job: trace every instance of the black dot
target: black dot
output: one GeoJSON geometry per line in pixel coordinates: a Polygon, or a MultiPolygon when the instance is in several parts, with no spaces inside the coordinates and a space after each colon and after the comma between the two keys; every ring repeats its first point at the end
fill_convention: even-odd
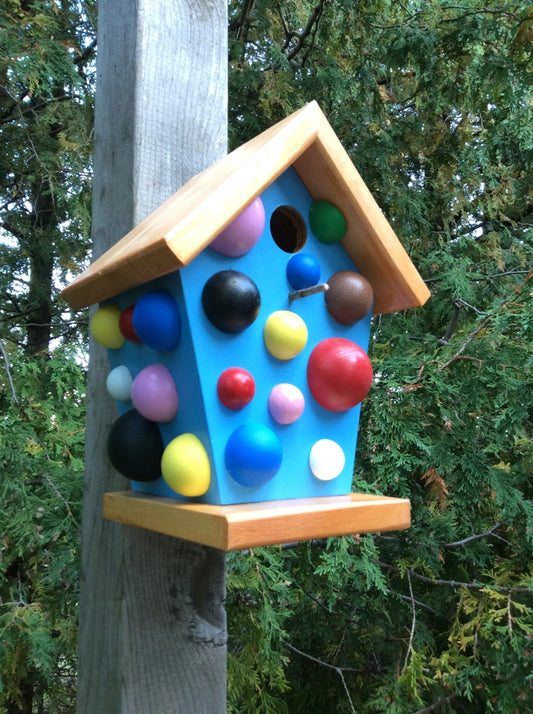
{"type": "Polygon", "coordinates": [[[226,270],[213,274],[205,284],[202,294],[202,305],[207,318],[215,327],[223,332],[233,334],[241,332],[252,324],[258,315],[261,303],[259,290],[253,280],[243,273],[232,270],[226,270]]]}

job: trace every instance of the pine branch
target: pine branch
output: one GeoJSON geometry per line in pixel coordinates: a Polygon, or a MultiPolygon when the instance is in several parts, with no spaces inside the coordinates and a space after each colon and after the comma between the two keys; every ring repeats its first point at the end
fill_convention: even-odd
{"type": "Polygon", "coordinates": [[[235,39],[245,41],[250,23],[256,0],[245,0],[242,7],[238,20],[234,23],[230,23],[229,32],[234,34],[235,39]]]}
{"type": "Polygon", "coordinates": [[[328,663],[300,650],[291,644],[285,642],[285,646],[296,653],[323,667],[330,669],[336,672],[339,676],[350,704],[351,710],[353,714],[357,714],[352,701],[344,676],[343,672],[354,672],[361,673],[361,670],[359,670],[352,668],[339,667],[328,663]]]}
{"type": "MultiPolygon", "coordinates": [[[[521,22],[516,14],[503,8],[492,9],[482,8],[483,9],[469,11],[452,18],[445,18],[440,21],[442,24],[452,22],[459,22],[467,17],[486,14],[495,15],[503,15],[518,22],[521,22]]],[[[451,5],[447,6],[443,6],[442,11],[451,10],[464,10],[464,6],[451,5]]]]}
{"type": "MultiPolygon", "coordinates": [[[[418,573],[411,569],[407,569],[406,573],[418,580],[425,583],[438,586],[447,586],[455,589],[464,588],[470,590],[480,590],[487,589],[506,594],[511,593],[519,593],[533,595],[533,589],[519,586],[511,587],[500,586],[490,583],[471,583],[459,581],[431,578],[418,573]]],[[[401,574],[400,568],[377,560],[373,560],[376,564],[392,573],[401,574]]]]}
{"type": "Polygon", "coordinates": [[[74,64],[77,65],[82,64],[93,55],[96,49],[97,43],[96,37],[91,44],[86,47],[80,55],[73,60],[74,64]]]}
{"type": "Polygon", "coordinates": [[[445,619],[449,619],[447,616],[440,612],[438,612],[433,608],[425,603],[419,600],[415,599],[410,596],[395,592],[389,589],[387,592],[407,602],[412,603],[421,608],[425,610],[433,616],[445,619]]]}
{"type": "MultiPolygon", "coordinates": [[[[516,14],[503,8],[492,9],[482,8],[482,9],[465,12],[461,15],[457,15],[453,17],[440,19],[436,26],[440,26],[449,23],[460,22],[467,17],[487,14],[492,15],[502,15],[514,21],[519,25],[524,22],[528,21],[528,17],[520,19],[516,14]]],[[[409,17],[404,22],[400,22],[388,25],[384,25],[371,22],[371,26],[383,30],[387,30],[407,27],[417,20],[421,20],[428,12],[421,10],[414,14],[410,12],[399,2],[397,3],[408,13],[409,17]]],[[[441,8],[442,13],[447,10],[465,10],[465,7],[451,5],[445,6],[441,8]]]]}
{"type": "Polygon", "coordinates": [[[43,472],[42,477],[50,487],[56,495],[64,504],[68,514],[69,518],[71,519],[78,529],[82,529],[80,525],[77,521],[72,511],[68,502],[60,492],[47,474],[43,472]]]}
{"type": "Polygon", "coordinates": [[[431,712],[435,712],[443,706],[447,704],[451,701],[459,696],[458,694],[454,693],[453,694],[438,700],[432,704],[416,711],[412,714],[428,714],[431,712]]]}
{"type": "Polygon", "coordinates": [[[293,59],[303,47],[305,41],[314,29],[313,36],[313,40],[323,11],[326,0],[321,0],[314,9],[309,18],[303,30],[299,33],[292,33],[297,40],[291,51],[286,53],[289,61],[293,59]]]}
{"type": "Polygon", "coordinates": [[[2,355],[4,362],[6,373],[10,387],[14,403],[18,404],[18,401],[13,381],[11,376],[7,354],[4,347],[2,339],[0,341],[0,351],[2,355]]]}
{"type": "Polygon", "coordinates": [[[413,650],[413,641],[415,632],[416,622],[416,608],[414,598],[412,585],[410,573],[408,571],[407,576],[411,601],[412,609],[412,616],[410,634],[404,665],[404,670],[407,669],[413,650]]]}
{"type": "Polygon", "coordinates": [[[468,543],[493,535],[495,530],[496,530],[503,524],[497,521],[491,528],[486,531],[482,533],[472,535],[463,539],[449,543],[441,544],[441,547],[448,548],[452,548],[462,546],[468,543]]]}
{"type": "MultiPolygon", "coordinates": [[[[470,344],[485,327],[493,316],[493,314],[488,314],[485,318],[463,343],[457,352],[446,362],[438,367],[439,372],[444,370],[456,361],[460,359],[466,359],[461,356],[468,344],[470,344]]],[[[511,296],[502,301],[499,310],[504,309],[514,296],[519,293],[526,284],[533,276],[533,270],[530,270],[524,280],[519,285],[515,287],[511,296]]],[[[481,361],[471,357],[468,359],[474,359],[479,362],[481,361]]],[[[481,314],[480,311],[475,310],[481,314]]]]}
{"type": "Polygon", "coordinates": [[[443,337],[438,340],[438,345],[445,346],[449,345],[449,340],[457,327],[462,308],[462,306],[457,304],[457,301],[454,301],[454,311],[449,324],[443,337]]]}

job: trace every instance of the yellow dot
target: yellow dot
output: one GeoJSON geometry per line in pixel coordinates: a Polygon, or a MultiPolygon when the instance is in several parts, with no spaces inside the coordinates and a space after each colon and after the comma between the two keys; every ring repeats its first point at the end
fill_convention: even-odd
{"type": "Polygon", "coordinates": [[[194,434],[186,433],[174,438],[167,446],[164,451],[161,462],[161,471],[164,479],[171,489],[183,496],[194,497],[204,494],[209,489],[211,474],[211,469],[208,455],[201,441],[194,434]]]}
{"type": "Polygon", "coordinates": [[[109,304],[98,309],[94,315],[91,322],[91,331],[96,340],[105,347],[113,349],[118,349],[123,346],[125,339],[119,328],[119,320],[121,312],[117,305],[109,304]]]}
{"type": "Polygon", "coordinates": [[[307,342],[308,334],[306,325],[300,316],[290,311],[283,310],[272,313],[268,318],[264,327],[264,338],[265,344],[269,352],[276,358],[282,360],[290,360],[300,353],[304,348],[307,342]]]}

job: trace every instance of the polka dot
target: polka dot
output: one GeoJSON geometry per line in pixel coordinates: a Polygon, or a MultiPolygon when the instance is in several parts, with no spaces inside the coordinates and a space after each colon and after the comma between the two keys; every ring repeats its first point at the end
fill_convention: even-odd
{"type": "Polygon", "coordinates": [[[96,311],[91,321],[91,331],[95,339],[103,346],[110,349],[119,349],[123,346],[125,339],[119,328],[120,310],[117,305],[111,304],[107,304],[96,311]]]}
{"type": "Polygon", "coordinates": [[[268,408],[273,419],[279,423],[285,425],[291,424],[298,420],[304,411],[305,405],[305,399],[299,388],[292,384],[282,383],[275,386],[271,392],[268,401],[268,408]]]}
{"type": "Polygon", "coordinates": [[[241,272],[233,270],[226,270],[215,273],[206,283],[202,293],[202,306],[207,317],[213,326],[225,333],[236,334],[240,333],[252,324],[258,316],[261,302],[259,290],[253,280],[241,272]]]}
{"type": "Polygon", "coordinates": [[[126,402],[131,400],[131,391],[133,380],[130,370],[124,365],[120,365],[112,370],[108,375],[106,382],[106,388],[111,397],[119,401],[126,402]]]}
{"type": "Polygon", "coordinates": [[[149,365],[140,371],[135,378],[132,385],[131,396],[133,405],[142,416],[155,422],[168,422],[175,418],[178,408],[178,395],[175,383],[171,373],[165,365],[157,363],[149,365]]]}
{"type": "Polygon", "coordinates": [[[252,375],[247,371],[241,368],[234,367],[226,370],[220,375],[217,384],[217,395],[223,405],[232,410],[240,410],[250,403],[255,394],[255,382],[252,375]]]}
{"type": "Polygon", "coordinates": [[[264,338],[265,344],[269,352],[276,358],[280,360],[290,360],[300,353],[304,348],[307,342],[308,336],[307,328],[305,323],[299,315],[290,311],[283,310],[272,313],[268,318],[264,327],[264,338]]]}
{"type": "Polygon", "coordinates": [[[264,228],[265,222],[265,212],[263,203],[260,197],[258,197],[236,217],[211,243],[209,247],[219,254],[230,257],[239,257],[244,255],[250,251],[256,244],[260,238],[264,228]]]}
{"type": "Polygon", "coordinates": [[[170,351],[177,347],[181,332],[181,319],[178,306],[171,294],[164,290],[157,290],[146,294],[140,298],[134,308],[132,321],[135,332],[140,340],[150,348],[160,351],[170,351]]]}
{"type": "Polygon", "coordinates": [[[133,324],[133,316],[134,306],[132,305],[123,310],[120,315],[119,322],[119,328],[124,337],[130,341],[136,343],[142,343],[135,331],[133,324]]]}
{"type": "Polygon", "coordinates": [[[367,315],[372,307],[374,295],[369,281],[358,273],[353,271],[340,271],[333,274],[328,281],[328,290],[325,294],[325,302],[328,312],[338,323],[348,326],[353,325],[367,315]]]}
{"type": "Polygon", "coordinates": [[[208,490],[211,478],[211,468],[208,454],[201,441],[194,434],[186,433],[173,439],[164,450],[161,461],[161,469],[163,478],[169,487],[177,493],[186,497],[197,497],[202,495],[208,490]]]}
{"type": "Polygon", "coordinates": [[[112,426],[108,436],[107,449],[110,460],[115,469],[124,476],[130,479],[142,482],[156,481],[161,475],[161,459],[164,449],[162,437],[157,424],[141,416],[135,409],[131,409],[119,417],[112,426]]]}
{"type": "Polygon", "coordinates": [[[308,361],[307,370],[308,385],[313,396],[320,406],[330,411],[336,412],[345,411],[357,405],[364,399],[371,387],[373,375],[371,363],[366,353],[355,343],[343,338],[329,338],[318,343],[312,351],[308,361]]]}
{"type": "Polygon", "coordinates": [[[320,277],[320,266],[317,260],[311,255],[304,253],[297,253],[291,257],[287,264],[286,272],[289,283],[295,290],[299,290],[316,285],[319,281],[320,277]]]}
{"type": "Polygon", "coordinates": [[[282,458],[282,448],[280,440],[272,430],[267,427],[257,423],[247,423],[237,428],[231,435],[226,445],[225,454],[225,462],[228,473],[237,483],[243,486],[255,488],[261,487],[275,476],[281,466],[282,458]]]}
{"type": "Polygon", "coordinates": [[[345,456],[343,450],[337,442],[327,439],[321,439],[315,443],[311,449],[309,457],[309,464],[311,471],[316,478],[323,481],[328,481],[337,477],[343,471],[345,464],[345,456]]]}
{"type": "Polygon", "coordinates": [[[345,217],[337,207],[330,203],[325,201],[315,201],[311,206],[309,213],[309,221],[311,229],[319,241],[326,244],[333,244],[339,242],[345,235],[347,231],[347,225],[345,217]]]}

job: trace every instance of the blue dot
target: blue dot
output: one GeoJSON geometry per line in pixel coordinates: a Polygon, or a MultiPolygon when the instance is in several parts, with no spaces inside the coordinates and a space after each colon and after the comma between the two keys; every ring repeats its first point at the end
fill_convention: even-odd
{"type": "Polygon", "coordinates": [[[319,281],[321,272],[319,263],[314,257],[306,253],[297,253],[291,257],[287,264],[287,278],[292,287],[296,290],[302,289],[316,285],[319,281]]]}
{"type": "Polygon", "coordinates": [[[175,349],[179,341],[181,330],[181,319],[178,306],[170,293],[164,290],[157,290],[146,294],[136,303],[133,313],[133,325],[138,338],[145,344],[155,350],[167,351],[175,349]]]}
{"type": "Polygon", "coordinates": [[[226,445],[225,460],[227,470],[231,477],[240,485],[250,487],[260,487],[272,479],[280,469],[282,458],[282,446],[280,440],[272,430],[265,426],[255,423],[246,423],[237,428],[230,436],[226,445]]]}

